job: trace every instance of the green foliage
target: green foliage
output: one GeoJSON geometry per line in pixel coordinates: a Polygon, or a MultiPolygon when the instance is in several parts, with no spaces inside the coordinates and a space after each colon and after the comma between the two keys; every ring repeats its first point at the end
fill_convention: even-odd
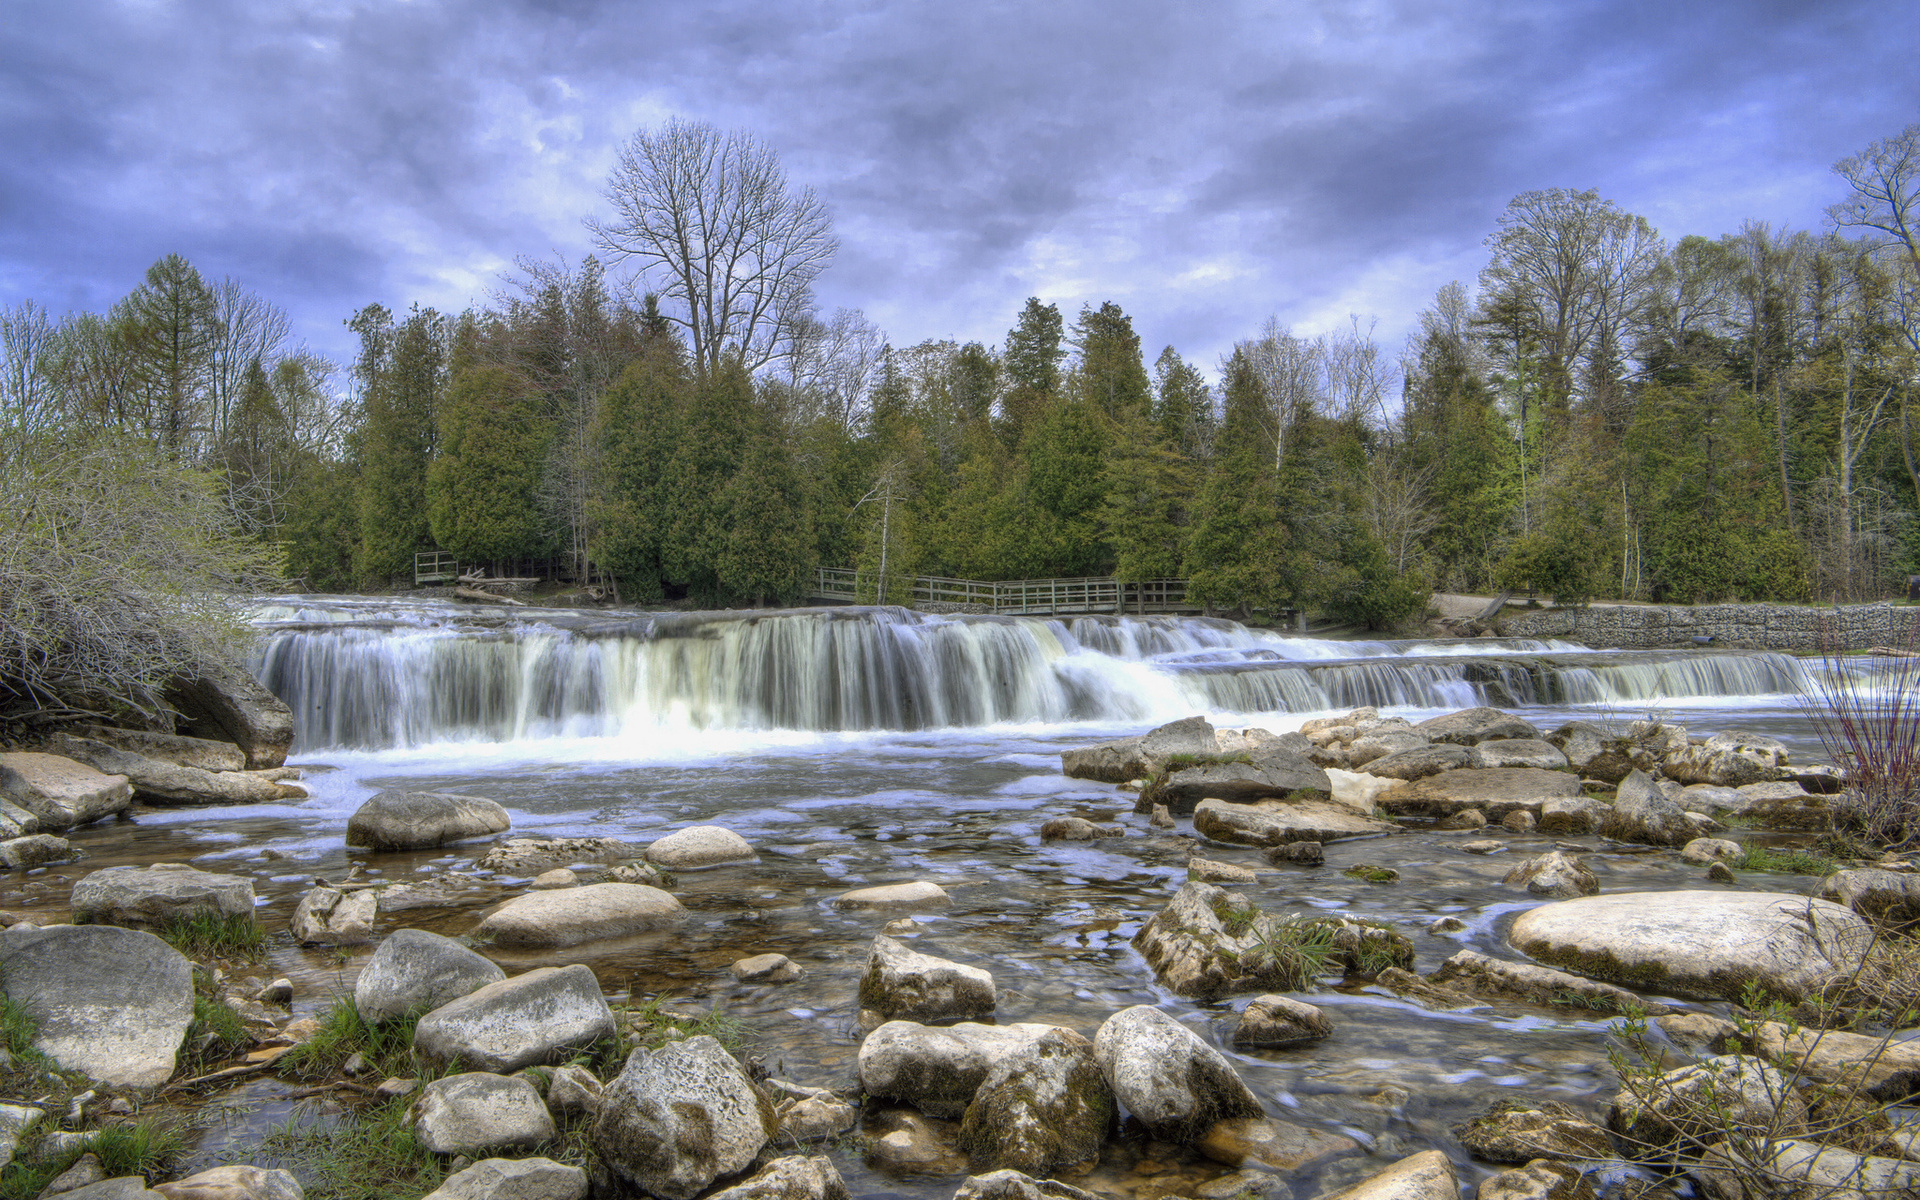
{"type": "Polygon", "coordinates": [[[748,433],[756,424],[751,380],[742,365],[729,359],[693,387],[663,482],[663,512],[666,534],[661,557],[668,578],[685,583],[696,602],[713,606],[725,597],[718,578],[718,562],[727,542],[729,509],[725,492],[741,461],[748,433]]]}
{"type": "Polygon", "coordinates": [[[1424,615],[1431,593],[1417,572],[1395,573],[1384,548],[1370,532],[1359,531],[1344,543],[1341,564],[1329,588],[1326,603],[1327,614],[1337,622],[1363,625],[1372,631],[1402,626],[1424,615]]]}
{"type": "Polygon", "coordinates": [[[427,473],[436,451],[437,411],[445,387],[449,353],[449,328],[446,319],[432,310],[415,309],[398,325],[381,305],[369,305],[348,323],[361,340],[361,351],[354,370],[362,389],[364,421],[360,434],[360,470],[357,501],[360,528],[356,569],[361,581],[378,585],[411,574],[415,553],[432,545],[426,498],[427,473]]]}
{"type": "Polygon", "coordinates": [[[176,917],[169,920],[156,931],[162,939],[189,958],[206,958],[215,957],[254,963],[264,957],[265,934],[251,913],[225,917],[203,912],[187,917],[176,917]]]}
{"type": "Polygon", "coordinates": [[[742,462],[724,496],[727,530],[716,564],[717,583],[727,595],[759,605],[796,603],[813,576],[812,537],[801,484],[785,451],[778,445],[773,428],[762,428],[750,439],[742,462]]]}
{"type": "Polygon", "coordinates": [[[454,372],[452,384],[434,412],[438,425],[437,453],[427,471],[426,492],[427,515],[434,542],[464,564],[537,556],[551,545],[551,537],[537,501],[538,471],[554,435],[540,402],[524,382],[502,366],[478,365],[454,372]]]}
{"type": "Polygon", "coordinates": [[[602,481],[589,495],[588,511],[593,531],[590,546],[593,559],[617,577],[625,600],[642,603],[659,598],[667,538],[667,465],[671,457],[680,409],[687,401],[690,383],[680,346],[671,337],[663,335],[646,338],[642,352],[603,396],[591,433],[602,481]]]}
{"type": "Polygon", "coordinates": [[[1213,466],[1200,492],[1184,555],[1189,597],[1211,608],[1274,608],[1292,601],[1295,591],[1290,538],[1279,511],[1271,452],[1259,432],[1258,413],[1261,402],[1258,383],[1246,358],[1237,352],[1227,366],[1226,411],[1213,466]]]}
{"type": "Polygon", "coordinates": [[[1103,538],[1114,551],[1113,577],[1126,583],[1178,577],[1184,551],[1186,506],[1190,498],[1189,467],[1161,438],[1159,429],[1138,412],[1120,424],[1106,462],[1106,493],[1098,516],[1103,538]]]}
{"type": "Polygon", "coordinates": [[[1129,317],[1114,303],[1108,300],[1097,309],[1085,305],[1075,323],[1071,342],[1079,352],[1071,373],[1068,391],[1081,402],[1113,423],[1148,417],[1152,398],[1148,378],[1142,362],[1140,344],[1129,317]]]}
{"type": "Polygon", "coordinates": [[[739,1056],[745,1047],[745,1028],[740,1022],[717,1007],[693,1016],[666,1011],[663,997],[656,996],[621,1010],[619,1015],[627,1030],[629,1045],[654,1051],[671,1042],[699,1036],[713,1036],[731,1055],[739,1056]]]}
{"type": "Polygon", "coordinates": [[[413,1013],[392,1021],[368,1024],[358,1013],[350,995],[336,999],[320,1018],[320,1027],[311,1038],[292,1049],[276,1063],[276,1072],[301,1080],[323,1079],[338,1074],[347,1060],[355,1053],[362,1054],[375,1072],[387,1077],[417,1074],[418,1069],[411,1059],[412,1034],[420,1013],[413,1013]]]}
{"type": "Polygon", "coordinates": [[[410,1100],[403,1097],[357,1109],[348,1118],[334,1122],[309,1121],[297,1118],[268,1134],[259,1147],[263,1165],[287,1169],[303,1180],[305,1195],[312,1200],[414,1200],[439,1188],[448,1171],[439,1158],[418,1141],[408,1115],[410,1100]]]}
{"type": "Polygon", "coordinates": [[[252,1043],[252,1038],[241,1018],[224,1004],[204,996],[195,995],[193,1005],[193,1015],[183,1039],[177,1075],[191,1077],[205,1073],[252,1043]]]}
{"type": "Polygon", "coordinates": [[[1039,412],[1051,404],[1060,391],[1060,364],[1064,355],[1062,318],[1056,305],[1043,305],[1036,297],[1030,297],[1006,340],[1003,361],[1009,387],[1002,401],[1002,418],[998,430],[1007,448],[1018,449],[1039,412]]]}
{"type": "Polygon", "coordinates": [[[1033,577],[1076,577],[1103,573],[1111,554],[1099,536],[1101,504],[1104,498],[1103,465],[1109,442],[1096,410],[1083,401],[1065,398],[1042,409],[1023,442],[1027,467],[1026,488],[1033,524],[1026,530],[1034,550],[1033,577]]]}

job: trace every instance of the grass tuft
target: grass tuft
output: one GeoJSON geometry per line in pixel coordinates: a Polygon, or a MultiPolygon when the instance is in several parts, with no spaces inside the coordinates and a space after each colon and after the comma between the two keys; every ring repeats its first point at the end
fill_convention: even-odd
{"type": "Polygon", "coordinates": [[[1824,876],[1832,872],[1835,864],[1830,858],[1818,853],[1799,850],[1776,851],[1750,841],[1744,845],[1740,856],[1729,861],[1731,867],[1743,871],[1798,874],[1817,876],[1824,876]]]}
{"type": "Polygon", "coordinates": [[[339,997],[320,1018],[320,1029],[308,1040],[293,1049],[276,1063],[276,1072],[310,1082],[340,1074],[346,1061],[356,1053],[362,1054],[374,1072],[386,1077],[418,1074],[411,1055],[414,1028],[421,1014],[413,1013],[392,1021],[372,1024],[361,1018],[350,997],[339,997]]]}
{"type": "Polygon", "coordinates": [[[289,1170],[301,1181],[307,1200],[414,1200],[438,1189],[448,1173],[437,1157],[417,1140],[407,1118],[410,1102],[404,1097],[358,1108],[335,1123],[290,1123],[270,1132],[260,1145],[261,1164],[289,1170]]]}
{"type": "Polygon", "coordinates": [[[203,1074],[252,1044],[253,1038],[240,1017],[220,1001],[196,994],[193,1003],[193,1016],[183,1039],[177,1075],[187,1077],[203,1074]]]}
{"type": "MultiPolygon", "coordinates": [[[[1895,657],[1870,667],[1849,659],[1837,628],[1831,624],[1822,629],[1822,663],[1815,691],[1805,705],[1833,762],[1846,774],[1845,806],[1854,824],[1870,839],[1881,846],[1898,847],[1920,844],[1920,656],[1895,657]]],[[[1907,650],[1920,650],[1910,632],[1907,650]]]]}
{"type": "Polygon", "coordinates": [[[232,961],[257,962],[264,958],[266,935],[251,914],[224,917],[206,913],[170,919],[156,930],[157,935],[189,958],[219,958],[232,961]]]}

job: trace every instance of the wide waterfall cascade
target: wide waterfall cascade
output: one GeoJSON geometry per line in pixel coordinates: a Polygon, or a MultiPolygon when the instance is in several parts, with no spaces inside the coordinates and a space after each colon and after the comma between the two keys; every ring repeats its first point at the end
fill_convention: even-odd
{"type": "Polygon", "coordinates": [[[1721,652],[1597,653],[1569,643],[1490,639],[1450,642],[1335,641],[1278,635],[1215,619],[1089,616],[1065,619],[935,616],[892,607],[677,614],[468,609],[435,602],[308,597],[262,605],[254,617],[262,635],[253,669],[295,713],[297,749],[406,747],[445,742],[498,742],[555,737],[655,738],[675,730],[804,731],[917,730],[1023,723],[1159,721],[1194,713],[1302,713],[1366,705],[1447,709],[1477,705],[1642,705],[1649,701],[1806,692],[1810,683],[1799,662],[1782,654],[1721,652]]]}

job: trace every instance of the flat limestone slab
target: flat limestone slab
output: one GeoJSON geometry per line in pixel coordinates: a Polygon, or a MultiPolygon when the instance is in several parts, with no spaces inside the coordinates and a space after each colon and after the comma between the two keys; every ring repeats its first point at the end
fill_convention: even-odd
{"type": "Polygon", "coordinates": [[[611,882],[561,890],[534,892],[506,902],[480,924],[476,936],[504,947],[559,948],[630,935],[671,924],[685,913],[682,905],[670,894],[647,885],[611,882]]]}
{"type": "Polygon", "coordinates": [[[1852,911],[1837,904],[1794,894],[1687,891],[1610,894],[1556,902],[1523,913],[1513,924],[1508,941],[1536,961],[1629,988],[1695,1000],[1738,1000],[1749,983],[1758,983],[1776,996],[1797,1001],[1859,966],[1872,936],[1870,927],[1852,911]]]}

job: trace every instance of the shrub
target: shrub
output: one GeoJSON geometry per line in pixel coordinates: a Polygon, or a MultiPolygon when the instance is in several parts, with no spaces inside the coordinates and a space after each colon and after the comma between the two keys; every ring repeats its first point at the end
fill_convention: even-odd
{"type": "Polygon", "coordinates": [[[1920,660],[1913,635],[1908,638],[1907,655],[1871,666],[1846,656],[1836,626],[1830,623],[1822,631],[1822,669],[1807,707],[1832,760],[1846,772],[1846,808],[1867,837],[1884,846],[1897,847],[1920,843],[1920,660]]]}

